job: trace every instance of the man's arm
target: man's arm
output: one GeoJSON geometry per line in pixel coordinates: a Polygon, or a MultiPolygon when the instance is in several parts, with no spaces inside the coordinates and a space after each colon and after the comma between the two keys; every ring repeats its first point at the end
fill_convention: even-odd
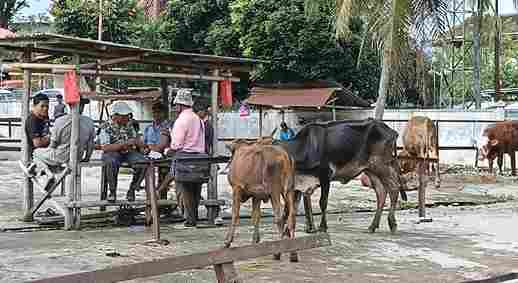
{"type": "Polygon", "coordinates": [[[188,128],[187,122],[189,122],[183,119],[182,120],[180,116],[174,124],[171,133],[171,142],[170,149],[176,151],[182,149],[184,145],[187,132],[188,128]]]}
{"type": "Polygon", "coordinates": [[[82,160],[80,161],[84,162],[88,162],[90,159],[92,155],[95,148],[95,142],[94,144],[95,134],[95,128],[92,127],[89,137],[86,149],[85,154],[82,160]]]}

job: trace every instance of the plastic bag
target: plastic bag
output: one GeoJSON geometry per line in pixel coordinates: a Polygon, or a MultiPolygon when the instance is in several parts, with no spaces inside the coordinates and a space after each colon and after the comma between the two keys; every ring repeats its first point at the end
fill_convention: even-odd
{"type": "Polygon", "coordinates": [[[70,104],[76,104],[80,102],[80,98],[77,76],[75,71],[67,71],[64,76],[64,99],[65,103],[70,104]]]}
{"type": "Polygon", "coordinates": [[[221,103],[223,107],[231,107],[232,105],[232,84],[230,80],[224,80],[219,82],[220,94],[221,99],[221,103]]]}

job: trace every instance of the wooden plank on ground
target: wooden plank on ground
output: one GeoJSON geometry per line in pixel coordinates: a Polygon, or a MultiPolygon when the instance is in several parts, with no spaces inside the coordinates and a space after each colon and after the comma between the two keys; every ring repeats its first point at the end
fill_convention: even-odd
{"type": "Polygon", "coordinates": [[[206,266],[222,264],[265,256],[271,255],[278,252],[285,253],[302,250],[322,247],[331,245],[331,241],[328,233],[320,233],[313,235],[292,239],[287,239],[278,241],[264,242],[240,247],[224,248],[204,253],[200,253],[183,256],[170,257],[156,260],[92,271],[66,275],[32,281],[32,283],[70,283],[68,282],[83,283],[91,282],[100,283],[117,282],[139,278],[149,277],[169,273],[202,268],[206,266]]]}

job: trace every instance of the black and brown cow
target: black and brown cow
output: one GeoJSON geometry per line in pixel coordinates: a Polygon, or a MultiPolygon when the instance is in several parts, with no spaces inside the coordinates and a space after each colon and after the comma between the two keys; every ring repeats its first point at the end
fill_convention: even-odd
{"type": "Polygon", "coordinates": [[[311,194],[316,188],[321,187],[320,207],[322,212],[320,227],[320,231],[327,231],[327,225],[326,214],[330,184],[331,180],[338,180],[343,183],[347,183],[364,171],[371,181],[377,197],[377,208],[375,216],[369,228],[372,233],[378,228],[387,193],[391,201],[388,221],[391,231],[395,232],[397,228],[395,216],[395,211],[400,190],[405,189],[401,179],[399,165],[395,155],[396,143],[398,133],[381,121],[369,119],[356,122],[338,121],[323,123],[314,123],[304,126],[291,141],[279,143],[295,161],[296,174],[295,181],[296,190],[304,191],[304,204],[306,215],[306,232],[315,232],[310,198],[311,194]]]}

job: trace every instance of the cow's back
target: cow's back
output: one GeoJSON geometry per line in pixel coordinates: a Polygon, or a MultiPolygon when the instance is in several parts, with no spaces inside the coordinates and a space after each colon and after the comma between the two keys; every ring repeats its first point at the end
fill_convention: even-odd
{"type": "Polygon", "coordinates": [[[284,178],[291,178],[293,171],[293,164],[288,155],[281,147],[277,146],[256,144],[244,145],[235,151],[232,159],[228,176],[229,182],[232,186],[238,186],[242,189],[245,196],[255,196],[261,199],[267,200],[273,189],[276,189],[273,182],[279,183],[284,178]]]}
{"type": "Polygon", "coordinates": [[[409,120],[403,134],[403,146],[407,153],[412,156],[418,156],[424,158],[437,158],[438,154],[437,153],[437,132],[435,126],[430,118],[421,116],[416,116],[409,119],[409,120]]]}
{"type": "Polygon", "coordinates": [[[483,136],[487,136],[491,140],[493,139],[498,140],[501,145],[511,145],[515,146],[518,145],[518,121],[505,121],[501,122],[498,122],[491,126],[492,127],[487,127],[484,131],[483,136]]]}

